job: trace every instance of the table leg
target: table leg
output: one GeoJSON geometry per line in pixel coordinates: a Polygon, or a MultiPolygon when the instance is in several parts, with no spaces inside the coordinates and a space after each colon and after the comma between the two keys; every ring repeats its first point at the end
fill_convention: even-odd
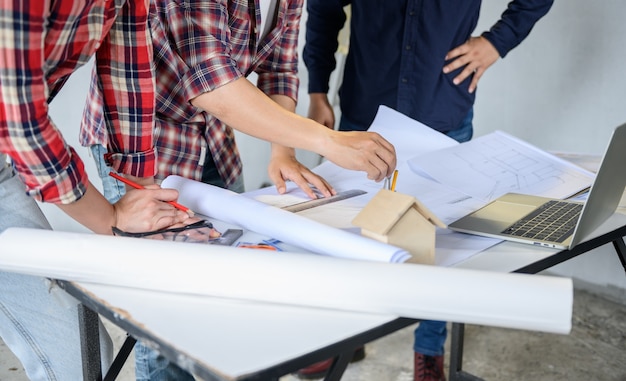
{"type": "Polygon", "coordinates": [[[328,370],[326,375],[323,381],[336,381],[340,380],[342,376],[350,362],[353,357],[355,351],[350,351],[346,352],[342,352],[339,356],[335,358],[332,364],[328,370]]]}
{"type": "Polygon", "coordinates": [[[99,330],[99,323],[98,314],[84,305],[79,303],[78,308],[79,326],[81,342],[81,350],[83,369],[83,379],[89,381],[102,381],[101,364],[99,330]]]}
{"type": "Polygon", "coordinates": [[[464,335],[464,329],[465,325],[461,323],[452,323],[451,336],[449,375],[448,380],[451,381],[482,381],[484,380],[462,370],[464,335]]]}
{"type": "Polygon", "coordinates": [[[622,265],[625,271],[626,271],[626,246],[624,243],[623,238],[619,238],[617,239],[612,242],[622,265]]]}
{"type": "Polygon", "coordinates": [[[128,335],[106,374],[103,381],[112,381],[116,379],[120,372],[128,357],[132,351],[137,340],[133,336],[128,335]]]}

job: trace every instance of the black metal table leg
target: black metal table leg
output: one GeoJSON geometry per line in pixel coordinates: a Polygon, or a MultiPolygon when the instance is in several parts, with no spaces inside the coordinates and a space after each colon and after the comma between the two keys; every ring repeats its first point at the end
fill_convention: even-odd
{"type": "Polygon", "coordinates": [[[81,345],[81,350],[83,369],[83,379],[90,381],[102,381],[101,363],[98,314],[84,305],[79,303],[78,308],[79,325],[81,345]]]}
{"type": "Polygon", "coordinates": [[[620,238],[613,241],[613,244],[621,263],[626,273],[626,246],[623,240],[623,238],[620,238]]]}

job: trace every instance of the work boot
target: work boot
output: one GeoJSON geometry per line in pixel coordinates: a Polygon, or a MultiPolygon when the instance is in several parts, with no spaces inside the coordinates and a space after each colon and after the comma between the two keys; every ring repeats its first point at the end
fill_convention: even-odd
{"type": "Polygon", "coordinates": [[[428,356],[420,353],[414,352],[414,381],[446,381],[444,370],[444,355],[434,356],[428,356]]]}

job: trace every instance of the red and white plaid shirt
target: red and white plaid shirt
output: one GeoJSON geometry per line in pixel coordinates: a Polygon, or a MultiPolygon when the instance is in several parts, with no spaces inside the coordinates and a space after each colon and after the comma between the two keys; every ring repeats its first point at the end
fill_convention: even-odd
{"type": "MultiPolygon", "coordinates": [[[[258,87],[268,95],[278,94],[297,99],[298,80],[297,75],[297,42],[303,0],[278,0],[275,26],[263,40],[256,43],[262,31],[255,27],[260,24],[260,12],[259,1],[255,0],[255,9],[249,6],[249,0],[191,0],[176,2],[165,0],[152,0],[150,10],[150,25],[154,48],[156,71],[156,119],[155,140],[158,157],[158,173],[156,177],[161,179],[172,174],[201,181],[204,162],[207,154],[211,154],[223,181],[229,186],[241,173],[241,163],[232,129],[211,115],[191,105],[190,100],[253,72],[258,73],[258,87]]],[[[87,145],[106,142],[105,131],[97,128],[101,117],[93,107],[84,124],[80,144],[87,145]]],[[[97,100],[98,96],[92,90],[92,97],[97,100]]]]}
{"type": "Polygon", "coordinates": [[[117,162],[130,174],[152,176],[156,167],[152,136],[154,109],[154,91],[151,44],[147,27],[148,1],[104,0],[83,1],[67,0],[0,0],[0,151],[8,154],[31,195],[41,201],[56,203],[70,203],[80,199],[86,190],[87,176],[81,159],[67,143],[48,115],[48,104],[58,92],[71,73],[84,64],[95,54],[99,85],[102,90],[111,142],[125,155],[117,162]]]}

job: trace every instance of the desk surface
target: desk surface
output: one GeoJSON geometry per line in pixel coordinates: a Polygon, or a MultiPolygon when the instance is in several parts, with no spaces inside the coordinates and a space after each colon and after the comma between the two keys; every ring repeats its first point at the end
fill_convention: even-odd
{"type": "MultiPolygon", "coordinates": [[[[268,380],[295,371],[311,363],[334,356],[414,323],[415,319],[399,319],[395,315],[371,314],[216,298],[164,293],[145,290],[81,283],[67,284],[65,288],[88,306],[112,321],[133,336],[150,344],[172,360],[206,380],[268,380]]],[[[581,253],[568,254],[563,251],[508,242],[497,245],[457,265],[456,267],[504,272],[512,272],[539,262],[543,266],[533,273],[552,266],[551,262],[541,263],[564,255],[561,262],[581,253]]],[[[612,231],[620,237],[626,234],[626,215],[618,214],[605,223],[598,233],[612,231]]],[[[612,242],[612,237],[602,237],[602,243],[612,242]]]]}
{"type": "MultiPolygon", "coordinates": [[[[112,321],[135,337],[157,348],[167,357],[205,380],[263,380],[274,379],[310,364],[344,352],[416,322],[414,319],[401,319],[393,315],[360,313],[254,302],[247,302],[208,297],[164,293],[151,291],[81,283],[65,283],[66,289],[88,306],[112,321]]],[[[525,268],[524,272],[538,272],[593,248],[589,246],[572,253],[516,243],[506,242],[497,245],[458,264],[453,267],[501,272],[514,272],[525,268]]],[[[612,237],[626,235],[626,215],[616,215],[604,224],[597,233],[613,231],[614,235],[602,237],[595,245],[611,242],[612,237]]]]}
{"type": "Polygon", "coordinates": [[[297,370],[313,362],[317,362],[414,323],[414,319],[400,319],[391,315],[379,315],[261,303],[247,302],[189,295],[169,294],[144,290],[89,284],[65,283],[64,287],[88,306],[137,338],[158,349],[166,356],[206,380],[240,380],[249,379],[268,380],[297,370]]]}

